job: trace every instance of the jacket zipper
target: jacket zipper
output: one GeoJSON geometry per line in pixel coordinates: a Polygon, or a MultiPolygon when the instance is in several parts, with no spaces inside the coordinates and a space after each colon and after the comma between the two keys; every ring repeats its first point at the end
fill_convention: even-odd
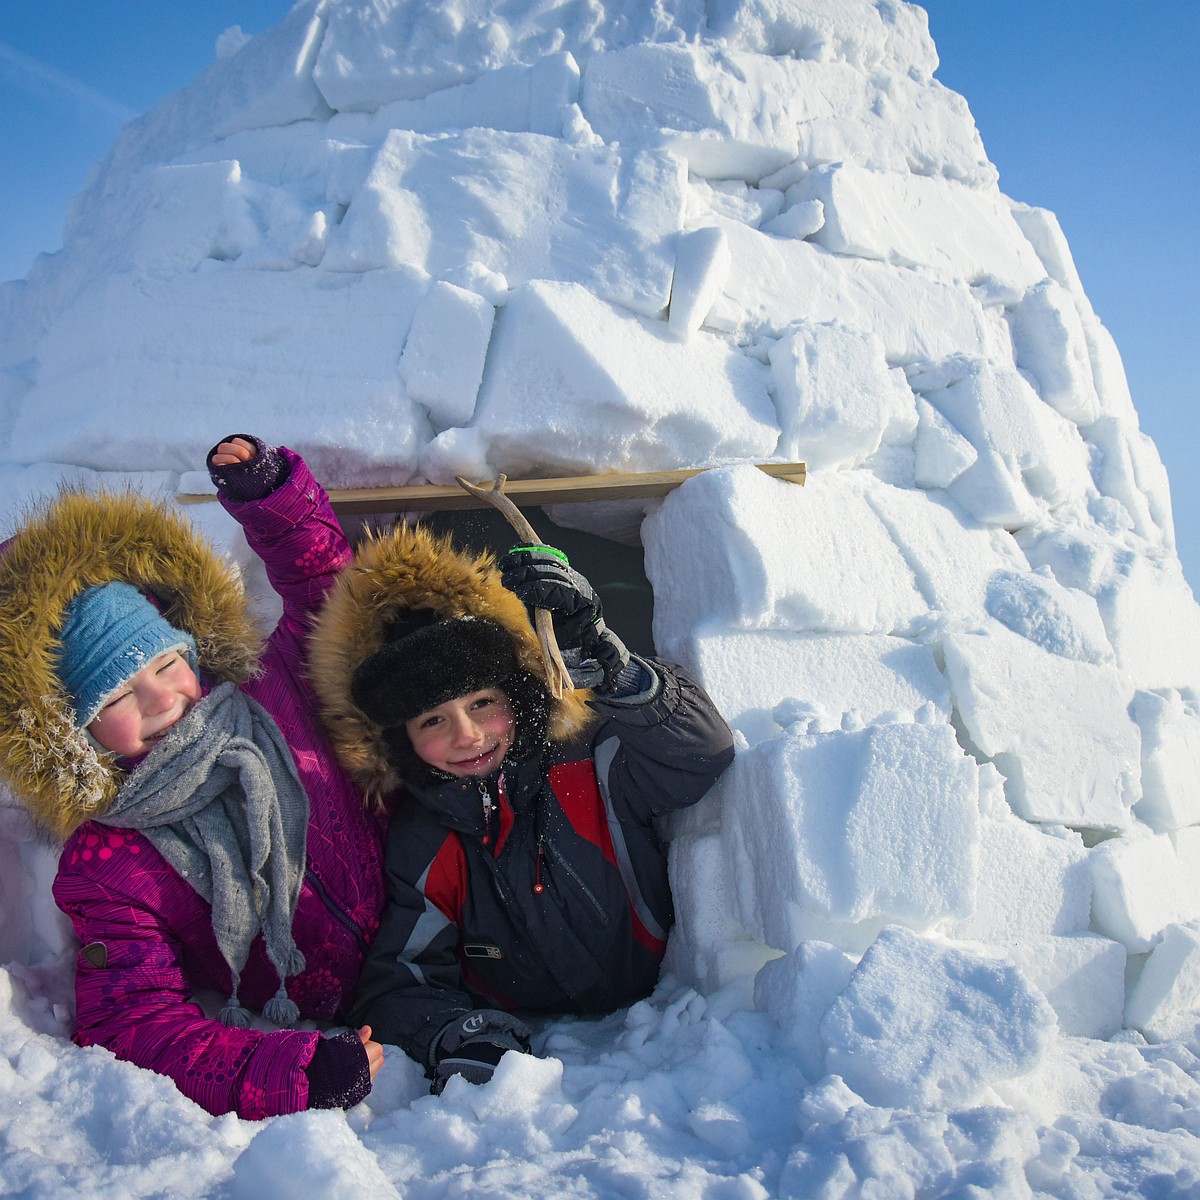
{"type": "Polygon", "coordinates": [[[573,881],[582,893],[593,906],[605,925],[610,924],[610,916],[601,903],[569,862],[555,846],[553,842],[547,842],[543,836],[539,835],[538,844],[538,875],[534,890],[537,891],[541,885],[540,872],[541,854],[544,847],[549,855],[573,881]]]}
{"type": "Polygon", "coordinates": [[[306,868],[304,877],[332,916],[346,929],[353,934],[358,944],[360,950],[365,956],[367,949],[367,942],[360,926],[343,910],[336,904],[325,887],[310,869],[306,868]]]}

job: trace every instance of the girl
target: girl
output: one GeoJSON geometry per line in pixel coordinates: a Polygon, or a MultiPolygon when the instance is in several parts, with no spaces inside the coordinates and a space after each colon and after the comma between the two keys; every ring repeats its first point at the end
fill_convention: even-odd
{"type": "Polygon", "coordinates": [[[282,617],[263,647],[237,576],[174,510],[138,496],[65,491],[31,516],[0,554],[0,764],[6,783],[43,831],[65,842],[53,891],[79,936],[74,1039],[173,1078],[180,1090],[209,1111],[258,1118],[316,1107],[349,1106],[364,1098],[383,1057],[367,1026],[332,1037],[289,1028],[299,1016],[331,1023],[347,1005],[384,903],[380,824],[322,743],[303,666],[308,621],[351,552],[324,494],[298,455],[238,434],[216,446],[207,459],[223,505],[242,525],[283,604],[282,617]],[[224,999],[215,1018],[198,1003],[206,991],[224,999]],[[280,1029],[250,1028],[251,1007],[280,1029]]]}

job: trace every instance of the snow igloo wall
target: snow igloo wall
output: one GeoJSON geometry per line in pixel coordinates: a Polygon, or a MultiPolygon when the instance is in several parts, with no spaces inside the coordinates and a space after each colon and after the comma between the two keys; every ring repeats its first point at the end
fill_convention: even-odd
{"type": "MultiPolygon", "coordinates": [[[[678,920],[667,965],[680,979],[776,1017],[811,1080],[835,1070],[872,1103],[962,1102],[1034,1064],[1056,1033],[1105,1039],[1129,1028],[1153,1040],[1200,1020],[1200,615],[1174,552],[1167,476],[1138,422],[1115,345],[1088,302],[1055,216],[1004,196],[963,99],[939,84],[924,11],[899,0],[579,0],[301,1],[279,27],[252,40],[222,39],[223,54],[199,80],[126,127],[71,210],[62,250],[0,290],[0,510],[9,533],[27,501],[65,477],[172,493],[207,485],[197,470],[217,437],[242,428],[300,450],[329,487],[717,465],[658,502],[555,508],[555,519],[644,550],[658,651],[696,671],[741,737],[736,762],[712,794],[671,829],[678,920]],[[805,487],[770,479],[751,464],[769,459],[806,461],[805,487]]],[[[0,812],[0,958],[37,970],[72,953],[47,904],[53,861],[11,806],[0,812]]],[[[240,535],[214,504],[187,510],[265,592],[240,535]]]]}

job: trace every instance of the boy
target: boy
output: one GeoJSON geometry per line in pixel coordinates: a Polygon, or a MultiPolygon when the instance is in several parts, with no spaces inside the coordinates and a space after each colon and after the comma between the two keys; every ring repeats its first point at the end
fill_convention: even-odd
{"type": "Polygon", "coordinates": [[[367,793],[380,796],[403,784],[386,851],[390,902],[363,971],[351,1016],[423,1064],[437,1094],[454,1075],[484,1083],[505,1050],[529,1051],[531,1034],[517,1013],[603,1013],[630,1004],[654,989],[673,917],[665,847],[655,831],[654,817],[697,802],[733,758],[732,734],[702,689],[679,667],[629,654],[602,621],[599,599],[559,552],[546,547],[517,547],[497,569],[490,556],[462,553],[422,529],[405,527],[364,545],[332,591],[310,642],[310,662],[334,750],[367,793]],[[551,610],[560,646],[574,676],[595,686],[552,700],[526,605],[551,610]]]}

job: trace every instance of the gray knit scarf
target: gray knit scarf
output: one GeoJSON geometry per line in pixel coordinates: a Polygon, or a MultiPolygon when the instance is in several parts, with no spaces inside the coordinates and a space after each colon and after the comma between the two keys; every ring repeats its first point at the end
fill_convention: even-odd
{"type": "Polygon", "coordinates": [[[250,1016],[238,999],[239,980],[254,937],[261,931],[267,952],[282,981],[278,993],[263,1008],[263,1016],[279,1026],[293,1025],[299,1010],[286,993],[285,979],[304,970],[304,959],[292,936],[292,923],[305,869],[309,802],[279,728],[266,710],[232,683],[222,683],[194,706],[127,778],[110,810],[97,820],[107,825],[137,829],[212,907],[213,931],[233,978],[232,992],[217,1018],[227,1025],[245,1027],[250,1016]]]}

